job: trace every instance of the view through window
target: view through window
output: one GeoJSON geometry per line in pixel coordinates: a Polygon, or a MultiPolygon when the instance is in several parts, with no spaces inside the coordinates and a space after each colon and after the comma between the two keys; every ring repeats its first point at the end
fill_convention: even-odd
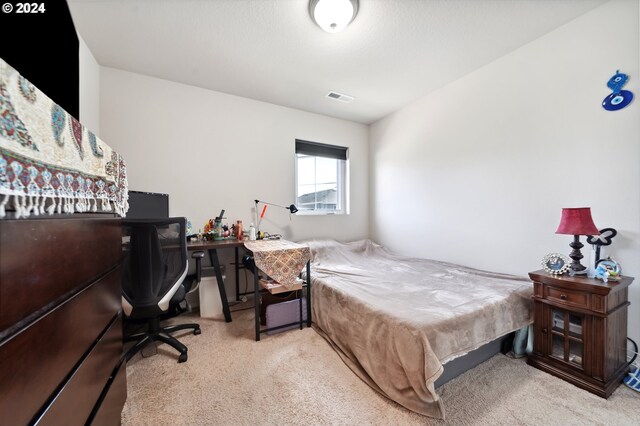
{"type": "Polygon", "coordinates": [[[347,148],[296,140],[296,205],[301,212],[321,214],[347,214],[346,182],[347,178],[347,148]]]}

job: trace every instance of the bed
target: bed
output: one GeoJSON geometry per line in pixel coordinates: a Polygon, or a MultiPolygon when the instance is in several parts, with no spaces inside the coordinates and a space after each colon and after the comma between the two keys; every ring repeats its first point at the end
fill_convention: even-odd
{"type": "Polygon", "coordinates": [[[526,278],[477,270],[449,263],[399,256],[368,240],[342,244],[335,241],[307,241],[312,253],[312,313],[316,330],[327,339],[344,361],[355,373],[375,390],[411,410],[430,417],[444,418],[444,409],[435,390],[435,382],[444,372],[443,364],[454,364],[470,352],[480,352],[497,339],[532,323],[531,293],[533,288],[526,278]]]}

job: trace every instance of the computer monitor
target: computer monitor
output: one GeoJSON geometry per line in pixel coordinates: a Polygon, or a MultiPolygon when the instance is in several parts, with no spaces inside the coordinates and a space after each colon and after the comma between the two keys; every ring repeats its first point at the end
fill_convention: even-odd
{"type": "Polygon", "coordinates": [[[129,209],[126,215],[126,218],[131,219],[150,219],[169,218],[169,201],[168,194],[144,192],[140,191],[129,191],[129,209]]]}

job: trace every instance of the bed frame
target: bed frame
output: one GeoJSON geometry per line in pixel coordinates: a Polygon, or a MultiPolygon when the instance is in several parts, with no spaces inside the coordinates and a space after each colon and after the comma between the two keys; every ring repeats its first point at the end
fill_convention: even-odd
{"type": "Polygon", "coordinates": [[[454,359],[444,364],[444,372],[435,382],[436,389],[458,376],[471,369],[483,363],[498,353],[505,353],[509,350],[514,338],[515,332],[513,332],[496,339],[465,355],[454,359]]]}

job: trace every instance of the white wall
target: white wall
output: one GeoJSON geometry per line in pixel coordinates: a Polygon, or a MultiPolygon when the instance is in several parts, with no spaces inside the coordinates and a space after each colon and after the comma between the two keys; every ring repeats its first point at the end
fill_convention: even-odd
{"type": "MultiPolygon", "coordinates": [[[[221,209],[225,209],[229,224],[241,219],[247,229],[253,220],[254,198],[284,205],[294,203],[294,158],[296,138],[350,147],[350,177],[351,211],[349,215],[313,216],[289,215],[287,210],[270,206],[260,228],[264,231],[283,234],[290,241],[323,236],[347,241],[368,237],[368,128],[364,125],[319,115],[109,68],[102,67],[100,71],[100,122],[101,138],[126,158],[129,189],[170,194],[170,215],[188,217],[196,228],[203,228],[205,221],[218,215],[221,209]]],[[[231,282],[234,275],[228,274],[231,282]]]]}
{"type": "MultiPolygon", "coordinates": [[[[375,123],[370,128],[370,231],[374,239],[395,251],[414,256],[445,260],[485,269],[523,275],[540,267],[540,259],[549,252],[569,253],[570,236],[555,234],[562,207],[590,206],[597,227],[615,227],[620,232],[608,252],[622,264],[624,274],[638,277],[630,290],[629,336],[640,342],[640,154],[639,85],[640,77],[638,31],[639,14],[637,0],[614,0],[375,123]],[[610,92],[606,84],[617,68],[631,77],[625,89],[634,92],[636,99],[625,110],[607,112],[599,105],[610,92]]],[[[583,251],[588,261],[587,245],[583,251]]]]}
{"type": "Polygon", "coordinates": [[[99,108],[100,90],[100,67],[82,37],[78,33],[79,46],[79,121],[87,128],[93,132],[96,136],[100,137],[100,112],[99,108]]]}

